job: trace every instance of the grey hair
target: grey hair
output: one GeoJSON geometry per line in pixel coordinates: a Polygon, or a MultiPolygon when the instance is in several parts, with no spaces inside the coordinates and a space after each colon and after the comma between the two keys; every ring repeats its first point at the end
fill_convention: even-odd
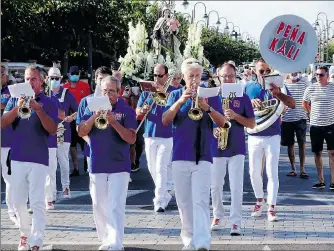
{"type": "Polygon", "coordinates": [[[25,70],[25,72],[29,70],[32,71],[38,71],[41,79],[41,80],[45,81],[44,80],[47,75],[44,70],[40,67],[35,65],[29,65],[25,70]]]}
{"type": "Polygon", "coordinates": [[[199,61],[197,59],[193,58],[189,58],[187,59],[182,62],[181,69],[182,74],[186,74],[187,71],[191,69],[201,69],[201,72],[203,72],[203,67],[199,61]]]}
{"type": "Polygon", "coordinates": [[[111,82],[116,83],[116,87],[118,91],[121,89],[121,83],[118,78],[117,78],[113,76],[107,75],[109,76],[104,77],[101,82],[101,87],[103,83],[104,84],[107,84],[111,82]]]}

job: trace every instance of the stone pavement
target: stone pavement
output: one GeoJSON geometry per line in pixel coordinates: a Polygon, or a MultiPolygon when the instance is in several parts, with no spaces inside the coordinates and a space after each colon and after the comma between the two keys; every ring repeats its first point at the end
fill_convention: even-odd
{"type": "MultiPolygon", "coordinates": [[[[254,206],[243,206],[243,220],[241,228],[242,236],[234,237],[229,236],[230,225],[227,221],[230,206],[226,206],[225,219],[222,224],[222,229],[212,233],[212,250],[232,250],[241,249],[270,250],[278,244],[286,251],[290,244],[305,250],[311,247],[315,250],[315,244],[317,250],[334,250],[334,206],[330,205],[322,206],[277,206],[280,221],[273,223],[268,222],[265,216],[258,218],[249,217],[254,206]]],[[[125,237],[124,242],[125,250],[178,250],[182,247],[180,236],[180,222],[177,210],[171,209],[162,214],[154,213],[149,207],[127,206],[126,215],[125,237]],[[145,247],[144,249],[138,247],[145,247]]],[[[62,250],[96,250],[100,244],[97,237],[92,214],[92,209],[90,205],[64,205],[58,204],[55,210],[47,212],[47,224],[44,242],[45,249],[62,250]]],[[[1,250],[16,250],[18,242],[18,230],[8,218],[6,206],[2,204],[1,217],[1,250]]]]}

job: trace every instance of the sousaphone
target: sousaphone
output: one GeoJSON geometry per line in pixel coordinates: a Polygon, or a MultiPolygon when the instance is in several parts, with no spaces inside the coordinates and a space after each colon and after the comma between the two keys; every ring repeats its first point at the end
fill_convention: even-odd
{"type": "MultiPolygon", "coordinates": [[[[301,17],[294,15],[282,15],[271,20],[264,28],[260,37],[260,52],[262,57],[270,66],[272,68],[276,70],[275,74],[276,78],[278,77],[281,90],[286,95],[287,91],[283,84],[284,77],[289,73],[296,72],[308,67],[308,65],[314,61],[317,53],[317,37],[315,31],[310,23],[301,17]]],[[[248,134],[254,134],[263,131],[272,125],[281,115],[284,109],[284,104],[277,99],[277,103],[273,100],[268,100],[263,103],[267,106],[265,109],[267,111],[255,111],[257,125],[252,129],[247,128],[246,130],[248,134]]],[[[265,83],[268,76],[261,79],[262,88],[266,88],[265,83]]],[[[274,77],[273,75],[268,77],[274,77]]]]}

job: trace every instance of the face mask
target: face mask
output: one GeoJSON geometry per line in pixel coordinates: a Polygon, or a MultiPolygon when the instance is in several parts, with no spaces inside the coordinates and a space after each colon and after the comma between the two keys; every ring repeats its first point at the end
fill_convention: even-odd
{"type": "Polygon", "coordinates": [[[58,80],[59,81],[55,80],[51,80],[51,88],[54,89],[61,87],[60,86],[60,81],[58,80]]]}
{"type": "Polygon", "coordinates": [[[79,78],[79,75],[71,75],[70,77],[70,81],[73,82],[78,82],[79,78]]]}

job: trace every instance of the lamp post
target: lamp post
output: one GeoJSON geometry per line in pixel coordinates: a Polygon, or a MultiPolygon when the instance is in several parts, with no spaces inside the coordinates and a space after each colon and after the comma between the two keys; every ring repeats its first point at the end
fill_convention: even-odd
{"type": "Polygon", "coordinates": [[[232,30],[231,34],[228,35],[233,36],[234,31],[235,32],[234,28],[234,24],[231,22],[227,22],[227,31],[229,31],[229,24],[232,24],[232,30]]]}
{"type": "Polygon", "coordinates": [[[242,36],[241,36],[243,41],[246,41],[248,39],[249,41],[249,33],[247,32],[242,32],[242,36]],[[244,39],[244,34],[248,34],[246,36],[246,39],[244,39]]]}
{"type": "Polygon", "coordinates": [[[326,53],[326,51],[325,44],[323,42],[327,40],[326,35],[326,27],[323,20],[321,19],[317,19],[315,23],[316,23],[316,26],[319,26],[320,29],[319,34],[320,42],[320,46],[322,46],[322,53],[320,55],[321,61],[326,62],[327,57],[328,53],[326,53]],[[319,23],[320,20],[322,25],[322,27],[319,23]],[[324,33],[324,37],[322,36],[324,33]]]}
{"type": "MultiPolygon", "coordinates": [[[[205,13],[203,17],[205,19],[209,18],[208,17],[207,13],[206,6],[203,2],[199,2],[195,3],[194,7],[193,7],[191,15],[192,19],[191,18],[191,23],[195,23],[194,22],[196,15],[195,17],[196,12],[195,14],[196,7],[198,4],[202,4],[204,7],[205,13]]],[[[187,9],[189,5],[189,2],[186,0],[184,0],[182,4],[185,9],[187,9]]]]}
{"type": "Polygon", "coordinates": [[[238,26],[234,26],[234,30],[236,28],[238,28],[239,34],[237,31],[236,33],[235,37],[236,35],[236,41],[237,39],[237,38],[241,36],[241,34],[240,27],[238,26]]]}
{"type": "MultiPolygon", "coordinates": [[[[326,14],[327,13],[321,12],[320,11],[317,15],[317,20],[319,20],[319,16],[322,15],[326,16],[325,17],[325,34],[328,39],[329,36],[329,31],[328,26],[329,28],[328,18],[326,14]]],[[[327,45],[326,51],[327,61],[324,57],[325,62],[327,62],[328,58],[329,54],[328,56],[329,52],[328,49],[329,49],[327,45]]],[[[321,18],[320,20],[322,20],[321,18]]],[[[326,40],[327,42],[327,39],[326,40]]],[[[325,52],[324,53],[325,55],[325,52]]]]}
{"type": "Polygon", "coordinates": [[[216,24],[218,26],[221,24],[219,18],[220,20],[219,13],[217,11],[213,10],[212,10],[208,13],[207,22],[207,27],[209,27],[209,18],[211,13],[216,13],[217,17],[217,21],[216,24]]]}
{"type": "Polygon", "coordinates": [[[224,35],[229,28],[227,24],[228,22],[228,20],[224,17],[220,17],[219,19],[219,23],[221,19],[224,19],[225,20],[225,24],[224,27],[225,25],[224,30],[224,35]]]}
{"type": "Polygon", "coordinates": [[[180,14],[191,22],[192,18],[192,16],[190,14],[186,13],[182,13],[180,14]]]}
{"type": "Polygon", "coordinates": [[[205,27],[206,26],[206,22],[204,20],[200,20],[196,22],[196,27],[197,29],[197,25],[201,22],[203,22],[203,26],[205,27]]]}

